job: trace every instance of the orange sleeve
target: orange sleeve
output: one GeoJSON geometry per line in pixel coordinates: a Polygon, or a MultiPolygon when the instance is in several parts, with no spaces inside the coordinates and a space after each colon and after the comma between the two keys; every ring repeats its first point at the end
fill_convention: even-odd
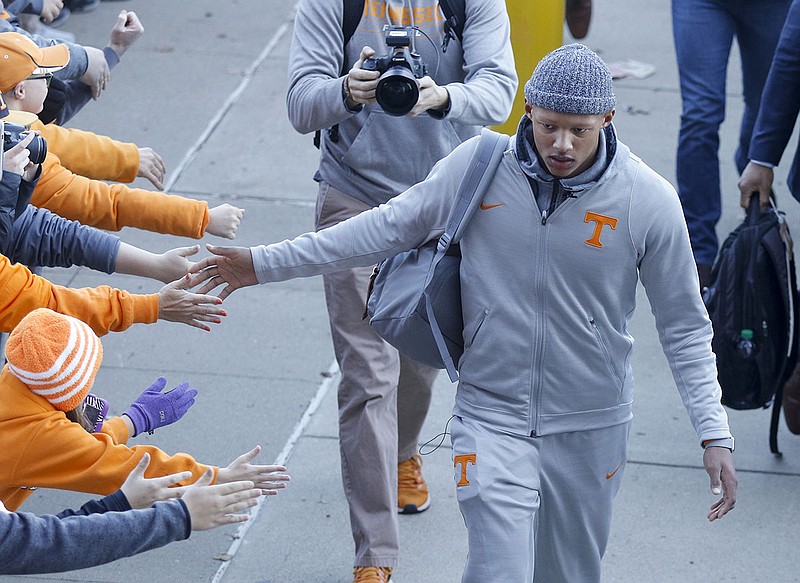
{"type": "Polygon", "coordinates": [[[127,183],[132,182],[137,176],[140,160],[137,144],[119,142],[108,137],[77,129],[67,128],[53,124],[46,124],[36,121],[31,125],[31,129],[39,131],[41,136],[46,139],[49,151],[59,157],[62,166],[74,173],[91,179],[115,181],[127,183]]]}
{"type": "MultiPolygon", "coordinates": [[[[40,422],[36,431],[30,436],[12,467],[3,469],[11,474],[10,482],[21,485],[76,491],[102,495],[108,495],[119,489],[131,471],[146,453],[150,454],[150,462],[144,477],[157,477],[189,470],[193,474],[190,479],[177,485],[191,484],[203,474],[206,467],[187,454],[179,453],[171,456],[156,447],[144,445],[130,447],[114,443],[112,437],[105,433],[89,433],[79,425],[70,421],[62,414],[55,412],[40,422]]],[[[214,468],[216,482],[218,468],[214,468]]]]}
{"type": "Polygon", "coordinates": [[[209,220],[208,203],[184,197],[130,187],[117,183],[111,184],[77,175],[64,168],[57,155],[48,153],[42,167],[42,174],[33,192],[31,204],[47,209],[68,219],[76,220],[84,224],[111,231],[117,231],[127,226],[160,233],[201,239],[209,220]]]}
{"type": "Polygon", "coordinates": [[[44,278],[34,275],[25,267],[19,264],[13,264],[4,256],[0,256],[0,331],[9,332],[29,312],[40,307],[46,307],[58,312],[76,317],[84,321],[99,335],[112,331],[122,331],[134,323],[152,323],[158,320],[158,294],[139,295],[105,286],[75,289],[56,285],[44,278]]]}

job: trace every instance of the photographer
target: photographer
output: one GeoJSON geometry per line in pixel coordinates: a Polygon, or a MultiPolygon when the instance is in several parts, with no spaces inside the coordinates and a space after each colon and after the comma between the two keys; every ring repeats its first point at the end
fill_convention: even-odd
{"type": "MultiPolygon", "coordinates": [[[[342,47],[344,12],[352,1],[302,0],[298,6],[289,60],[288,116],[295,129],[303,134],[321,130],[320,165],[314,178],[319,184],[316,217],[316,230],[324,229],[392,198],[426,176],[435,163],[463,141],[479,133],[481,126],[502,123],[509,114],[517,84],[505,4],[500,0],[465,0],[462,34],[445,35],[443,9],[434,0],[388,1],[356,3],[361,19],[351,38],[342,47]],[[417,28],[408,34],[429,74],[414,79],[419,95],[406,116],[390,115],[376,100],[376,90],[383,71],[362,69],[366,58],[386,56],[403,47],[388,47],[384,25],[417,28]],[[446,52],[440,45],[448,38],[446,52]]],[[[431,387],[438,372],[404,358],[373,332],[362,316],[371,268],[357,268],[325,276],[325,290],[335,352],[342,374],[339,389],[339,429],[343,479],[355,545],[354,581],[387,581],[399,560],[398,514],[424,511],[430,503],[416,447],[420,430],[430,403],[431,387]]],[[[409,51],[403,54],[408,69],[420,65],[409,51]]]]}

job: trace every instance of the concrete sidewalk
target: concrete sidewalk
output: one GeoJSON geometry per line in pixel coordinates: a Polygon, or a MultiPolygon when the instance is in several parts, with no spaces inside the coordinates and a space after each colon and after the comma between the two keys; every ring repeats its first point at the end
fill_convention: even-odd
{"type": "MultiPolygon", "coordinates": [[[[223,466],[258,442],[264,447],[262,462],[286,461],[294,480],[286,491],[266,501],[246,526],[193,534],[190,540],[107,566],[60,575],[33,577],[0,577],[0,581],[63,581],[124,582],[209,581],[227,583],[350,583],[353,547],[339,469],[335,370],[320,278],[242,290],[226,301],[229,317],[210,334],[165,322],[104,336],[105,360],[94,391],[111,399],[116,415],[160,374],[176,385],[186,377],[202,391],[195,406],[181,423],[135,441],[155,444],[167,451],[186,451],[205,462],[223,466]]],[[[154,148],[166,158],[172,192],[209,201],[212,206],[226,201],[247,209],[236,244],[251,245],[279,240],[312,229],[316,190],[312,178],[318,155],[309,136],[299,136],[289,125],[285,110],[287,56],[295,1],[132,0],[102,3],[94,13],[72,16],[64,26],[85,43],[102,47],[120,8],[138,12],[148,31],[113,73],[111,86],[98,102],[90,104],[71,125],[154,148]]],[[[709,524],[704,517],[712,500],[699,449],[659,345],[644,293],[633,322],[637,398],[626,475],[616,503],[611,541],[604,562],[604,582],[675,581],[706,583],[710,581],[784,582],[799,581],[795,548],[800,482],[800,439],[781,428],[782,459],[771,456],[767,441],[770,411],[730,412],[740,484],[738,508],[720,523],[709,524]]],[[[633,151],[673,183],[680,105],[668,0],[609,0],[595,3],[591,32],[584,41],[609,63],[631,59],[653,64],[657,72],[644,80],[618,80],[617,132],[633,151]]],[[[466,553],[465,531],[455,499],[448,438],[425,458],[424,474],[432,490],[432,507],[420,516],[401,516],[402,562],[395,575],[397,582],[449,583],[459,581],[466,553]]],[[[728,113],[720,139],[725,212],[718,231],[723,237],[741,218],[732,159],[742,107],[738,54],[730,64],[728,113]]],[[[73,269],[47,271],[55,281],[72,286],[112,285],[144,294],[159,289],[158,282],[73,269]]],[[[427,440],[445,431],[455,389],[442,374],[422,436],[427,440]]],[[[86,495],[41,491],[22,509],[49,513],[84,503],[86,495]]],[[[159,252],[191,241],[125,229],[122,239],[159,252]]],[[[786,168],[780,168],[777,187],[796,237],[800,232],[799,212],[785,187],[786,168]]]]}

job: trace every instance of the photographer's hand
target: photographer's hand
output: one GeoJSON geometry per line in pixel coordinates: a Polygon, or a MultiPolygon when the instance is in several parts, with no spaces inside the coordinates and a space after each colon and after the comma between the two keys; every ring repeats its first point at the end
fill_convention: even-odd
{"type": "Polygon", "coordinates": [[[370,71],[362,69],[363,62],[368,58],[374,56],[375,50],[368,46],[362,48],[359,58],[350,70],[343,81],[344,94],[348,108],[353,109],[359,105],[375,103],[375,92],[380,74],[378,71],[370,71]]]}
{"type": "Polygon", "coordinates": [[[410,116],[416,116],[430,110],[441,110],[446,109],[450,102],[449,94],[446,88],[437,85],[435,81],[428,75],[418,80],[419,90],[419,97],[417,103],[409,113],[410,116]]]}

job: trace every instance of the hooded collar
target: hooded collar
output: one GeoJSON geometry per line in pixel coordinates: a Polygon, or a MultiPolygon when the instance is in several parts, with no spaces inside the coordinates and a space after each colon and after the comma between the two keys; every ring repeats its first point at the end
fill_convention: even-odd
{"type": "MultiPolygon", "coordinates": [[[[615,173],[613,162],[617,156],[618,146],[615,129],[612,122],[600,132],[598,153],[592,165],[579,175],[573,177],[560,179],[560,183],[564,189],[576,194],[593,186],[597,183],[603,181],[615,173]]],[[[532,122],[524,113],[517,130],[515,145],[517,158],[521,169],[529,178],[539,182],[553,182],[556,178],[547,169],[534,145],[532,131],[532,122]]]]}

